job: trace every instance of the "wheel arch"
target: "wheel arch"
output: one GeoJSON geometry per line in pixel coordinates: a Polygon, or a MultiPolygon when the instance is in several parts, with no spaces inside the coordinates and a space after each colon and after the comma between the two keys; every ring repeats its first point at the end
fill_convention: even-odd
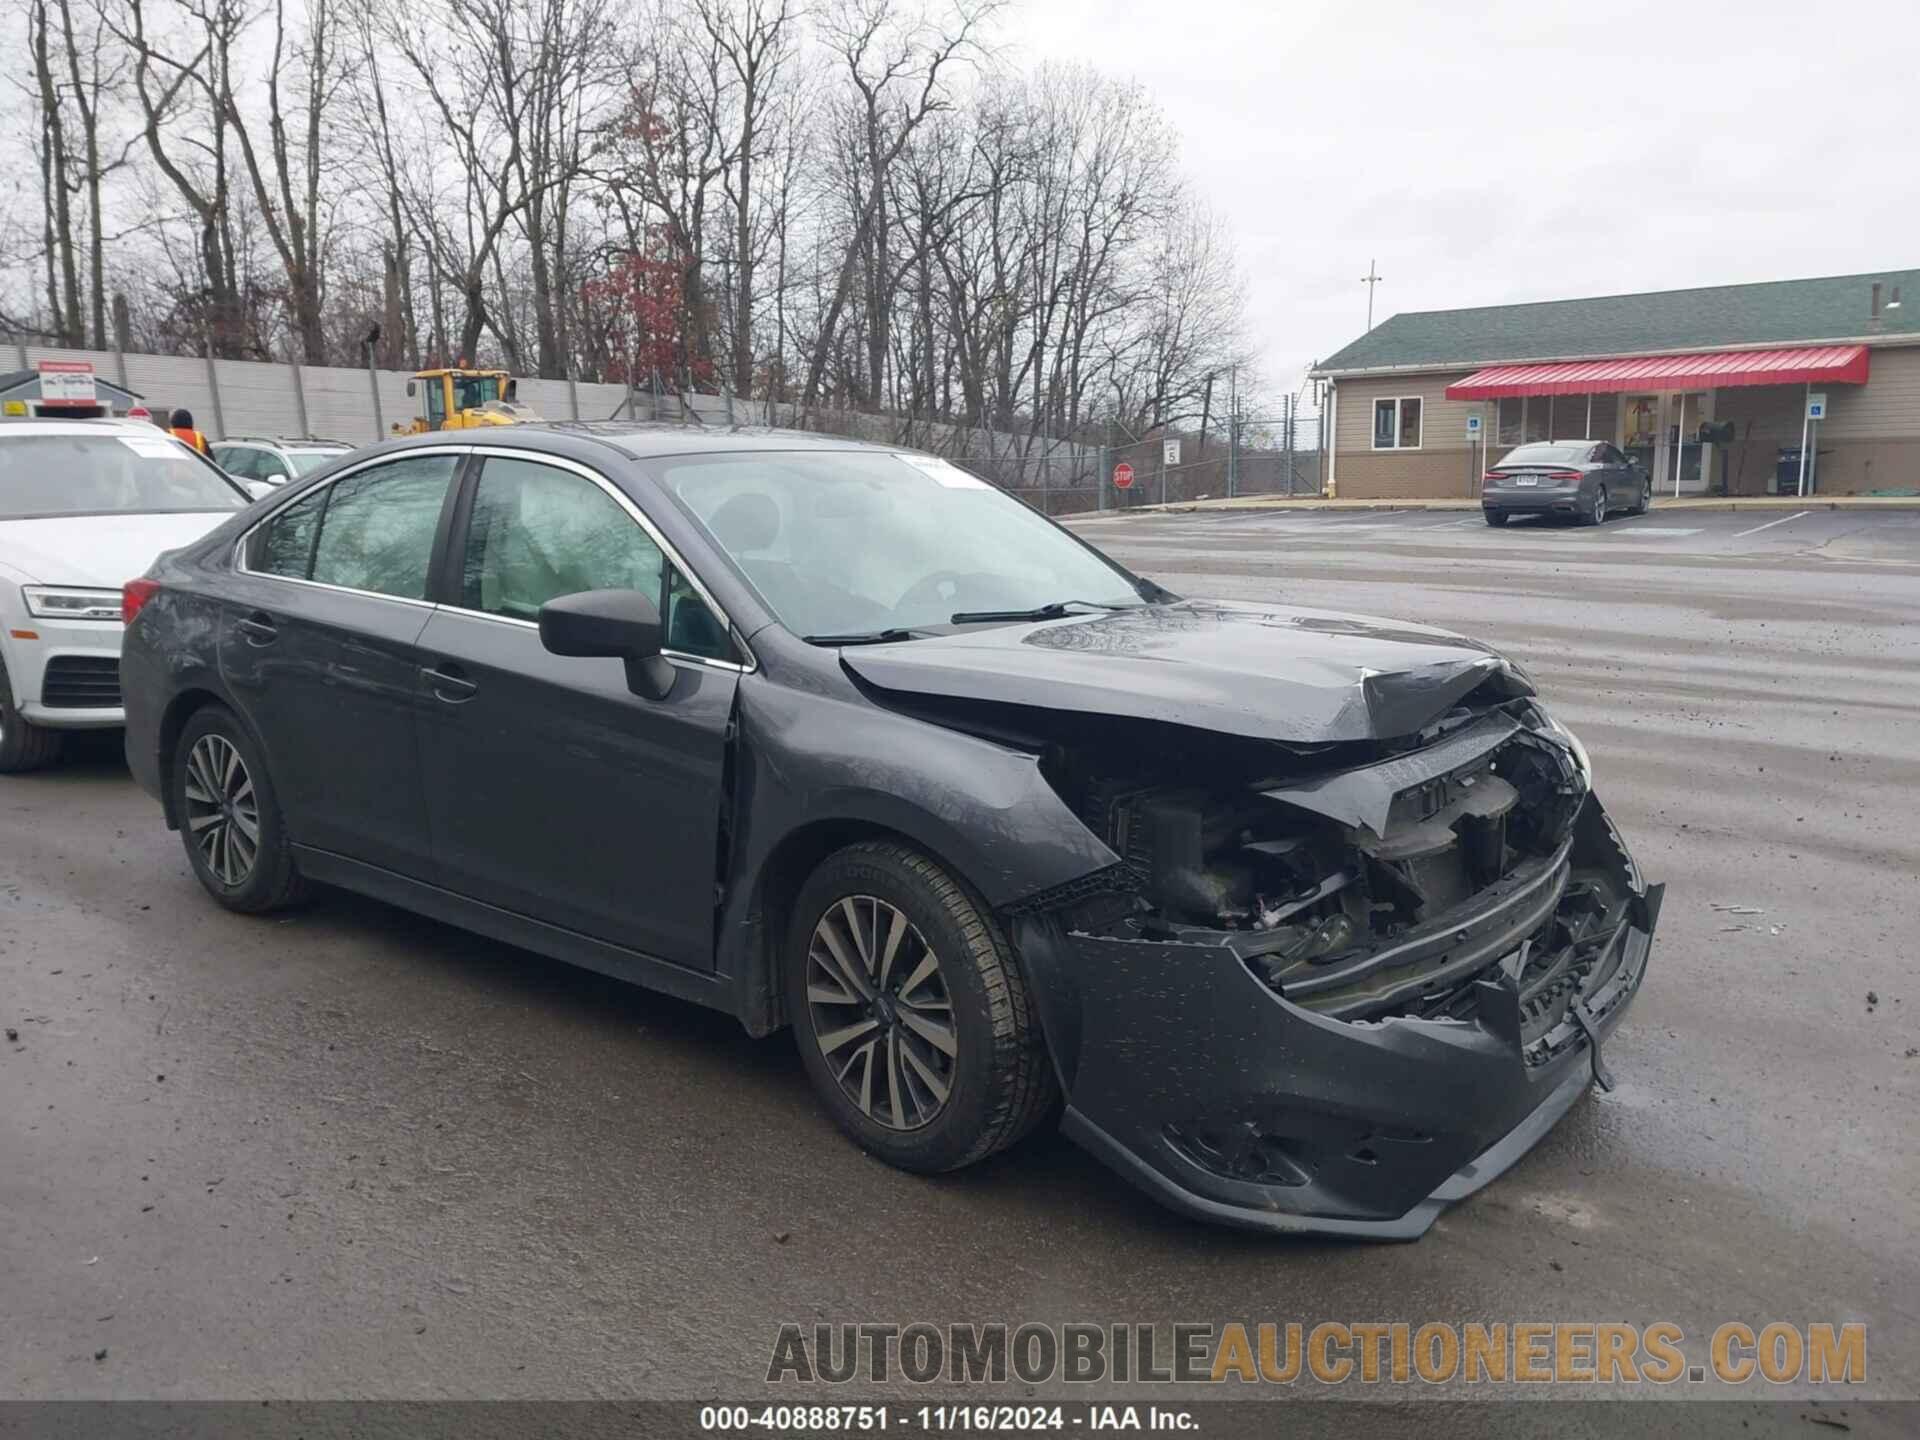
{"type": "Polygon", "coordinates": [[[871,841],[893,842],[924,855],[966,888],[986,915],[994,913],[965,864],[955,862],[951,839],[942,845],[937,822],[921,825],[851,809],[833,816],[807,820],[783,834],[754,869],[752,880],[724,904],[717,958],[719,973],[733,977],[736,1013],[750,1033],[762,1037],[788,1025],[781,976],[782,947],[792,920],[793,907],[808,878],[828,857],[851,845],[871,841]]]}
{"type": "Polygon", "coordinates": [[[258,738],[242,711],[223,693],[204,680],[196,680],[174,694],[164,708],[156,733],[157,767],[161,788],[161,803],[168,830],[178,830],[180,822],[175,806],[173,780],[175,757],[180,737],[194,716],[204,709],[215,707],[225,710],[258,743],[258,738]]]}

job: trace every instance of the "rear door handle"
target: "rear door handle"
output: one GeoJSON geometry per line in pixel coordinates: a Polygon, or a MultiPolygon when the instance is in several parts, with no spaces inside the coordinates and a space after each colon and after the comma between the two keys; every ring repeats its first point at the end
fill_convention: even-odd
{"type": "Polygon", "coordinates": [[[457,665],[448,664],[444,668],[426,667],[422,669],[421,674],[436,697],[445,703],[458,704],[470,699],[477,693],[478,687],[476,683],[465,676],[457,665]]]}
{"type": "Polygon", "coordinates": [[[251,613],[239,621],[236,628],[245,636],[250,644],[261,647],[272,643],[278,638],[278,631],[270,616],[263,612],[256,611],[251,613]]]}

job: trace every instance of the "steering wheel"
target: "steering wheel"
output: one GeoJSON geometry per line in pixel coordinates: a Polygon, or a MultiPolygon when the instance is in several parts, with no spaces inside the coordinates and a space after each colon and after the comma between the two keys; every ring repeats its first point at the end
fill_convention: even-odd
{"type": "Polygon", "coordinates": [[[951,570],[944,570],[922,577],[900,596],[893,607],[896,614],[911,618],[914,611],[921,609],[943,609],[946,614],[965,608],[959,601],[962,583],[981,577],[951,570]]]}

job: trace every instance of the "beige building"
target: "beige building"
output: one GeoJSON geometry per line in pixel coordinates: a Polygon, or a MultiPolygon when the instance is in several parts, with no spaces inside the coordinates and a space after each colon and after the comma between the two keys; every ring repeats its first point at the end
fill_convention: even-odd
{"type": "Polygon", "coordinates": [[[1814,494],[1920,493],[1920,269],[1864,275],[1396,315],[1315,367],[1314,377],[1327,382],[1332,441],[1327,491],[1344,498],[1475,497],[1483,470],[1523,441],[1585,438],[1617,444],[1649,470],[1658,495],[1798,493],[1803,482],[1814,494]]]}

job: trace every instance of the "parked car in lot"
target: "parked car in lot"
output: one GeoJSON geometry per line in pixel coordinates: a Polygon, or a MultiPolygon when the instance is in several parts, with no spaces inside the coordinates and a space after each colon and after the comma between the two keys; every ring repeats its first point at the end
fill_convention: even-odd
{"type": "Polygon", "coordinates": [[[732,1013],[755,1035],[793,1026],[808,1077],[833,1120],[867,1150],[911,1171],[950,1171],[999,1150],[1057,1111],[1067,1132],[1152,1194],[1188,1214],[1263,1229],[1409,1238],[1532,1146],[1603,1070],[1599,1047],[1643,979],[1659,905],[1593,791],[1585,750],[1545,709],[1523,671],[1483,645],[1430,627],[1284,606],[1183,599],[1119,566],[1017,500],[942,460],[823,436],[612,425],[524,425],[461,441],[434,434],[377,446],[165,556],[126,592],[127,754],[212,898],[238,912],[272,911],[324,881],[732,1013]]]}
{"type": "Polygon", "coordinates": [[[117,667],[122,637],[122,584],[143,572],[162,550],[191,541],[248,503],[246,491],[182,443],[144,421],[22,419],[0,421],[0,773],[31,769],[57,758],[65,731],[119,726],[123,720],[117,667]]]}
{"type": "Polygon", "coordinates": [[[1589,440],[1535,442],[1517,447],[1484,473],[1482,495],[1483,511],[1488,525],[1504,526],[1514,514],[1554,515],[1597,526],[1616,510],[1644,515],[1652,504],[1652,482],[1649,475],[1614,445],[1589,440]]]}
{"type": "Polygon", "coordinates": [[[222,469],[239,479],[260,482],[276,487],[308,474],[350,453],[354,447],[346,442],[316,438],[273,438],[241,436],[230,437],[211,446],[212,457],[222,469]]]}

